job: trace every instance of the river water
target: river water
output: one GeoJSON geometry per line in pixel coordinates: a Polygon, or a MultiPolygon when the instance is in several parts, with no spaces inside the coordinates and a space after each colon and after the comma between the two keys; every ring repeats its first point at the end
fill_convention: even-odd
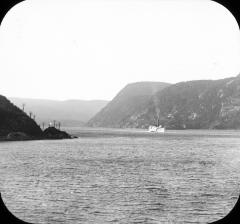
{"type": "Polygon", "coordinates": [[[240,131],[168,131],[164,134],[147,133],[141,130],[93,129],[73,128],[67,130],[80,137],[78,139],[7,142],[0,142],[0,190],[4,201],[9,210],[20,219],[33,223],[65,223],[69,224],[82,223],[90,224],[111,223],[127,224],[136,223],[152,224],[157,223],[209,223],[220,219],[227,215],[234,206],[238,198],[240,191],[240,131]]]}

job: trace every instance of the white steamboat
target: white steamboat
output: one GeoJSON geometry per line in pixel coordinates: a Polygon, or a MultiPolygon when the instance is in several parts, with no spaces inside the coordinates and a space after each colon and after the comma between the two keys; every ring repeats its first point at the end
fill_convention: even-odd
{"type": "Polygon", "coordinates": [[[165,127],[164,127],[160,125],[159,124],[159,118],[157,121],[157,126],[151,126],[153,125],[149,126],[148,131],[149,132],[160,133],[164,133],[165,131],[165,127]]]}

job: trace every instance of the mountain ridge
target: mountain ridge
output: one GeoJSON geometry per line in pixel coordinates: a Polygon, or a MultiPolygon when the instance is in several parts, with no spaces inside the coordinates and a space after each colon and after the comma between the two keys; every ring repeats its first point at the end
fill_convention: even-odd
{"type": "Polygon", "coordinates": [[[115,96],[113,100],[108,103],[104,108],[91,119],[87,123],[88,126],[97,127],[102,127],[100,126],[109,127],[117,127],[119,128],[124,127],[124,120],[128,119],[128,117],[145,107],[147,103],[150,99],[153,94],[171,84],[159,82],[134,82],[136,83],[131,83],[127,85],[115,96]]]}
{"type": "Polygon", "coordinates": [[[156,92],[144,102],[144,104],[138,107],[137,110],[133,111],[126,116],[122,115],[126,112],[119,110],[121,119],[114,123],[111,122],[112,114],[117,111],[111,110],[113,104],[118,104],[118,108],[125,107],[124,102],[115,99],[125,94],[125,98],[127,98],[127,93],[124,88],[116,96],[113,100],[94,117],[88,122],[89,126],[100,127],[134,128],[142,128],[146,129],[150,125],[156,125],[158,118],[160,123],[168,129],[240,129],[240,76],[239,76],[216,80],[196,80],[181,82],[167,86],[156,92]],[[106,119],[101,119],[102,116],[106,119]]]}

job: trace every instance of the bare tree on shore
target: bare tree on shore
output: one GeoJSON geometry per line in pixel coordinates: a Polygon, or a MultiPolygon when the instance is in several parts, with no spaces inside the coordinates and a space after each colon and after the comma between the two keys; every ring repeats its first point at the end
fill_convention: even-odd
{"type": "Polygon", "coordinates": [[[22,109],[24,112],[25,107],[25,103],[23,103],[22,105],[22,109]]]}

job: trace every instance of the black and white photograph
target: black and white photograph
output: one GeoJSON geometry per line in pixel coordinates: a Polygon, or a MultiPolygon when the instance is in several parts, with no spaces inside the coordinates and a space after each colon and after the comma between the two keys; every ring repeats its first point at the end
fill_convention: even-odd
{"type": "Polygon", "coordinates": [[[179,224],[203,224],[215,222],[227,216],[234,207],[240,194],[240,35],[238,23],[232,13],[221,4],[210,0],[25,0],[10,9],[1,22],[0,30],[0,191],[2,200],[9,211],[20,220],[34,224],[179,224]]]}

